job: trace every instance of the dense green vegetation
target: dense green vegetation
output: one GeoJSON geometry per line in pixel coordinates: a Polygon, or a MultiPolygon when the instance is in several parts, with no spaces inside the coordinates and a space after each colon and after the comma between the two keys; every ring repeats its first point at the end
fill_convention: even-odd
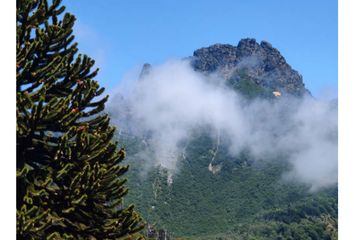
{"type": "Polygon", "coordinates": [[[128,161],[131,166],[130,177],[130,196],[125,199],[129,202],[134,201],[147,222],[170,232],[171,236],[180,239],[336,239],[337,227],[337,189],[326,189],[319,192],[309,193],[307,186],[292,182],[287,182],[282,179],[282,173],[290,167],[279,155],[276,159],[265,159],[253,160],[248,156],[246,151],[238,156],[229,156],[227,149],[227,140],[221,138],[221,142],[213,162],[214,165],[222,166],[219,172],[213,173],[207,169],[216,148],[216,140],[207,135],[205,129],[194,133],[194,139],[185,144],[184,155],[180,160],[179,169],[173,177],[173,182],[170,186],[167,180],[168,176],[167,171],[158,167],[144,173],[140,172],[146,160],[133,155],[145,146],[140,138],[125,136],[119,136],[130,150],[128,161]]]}
{"type": "Polygon", "coordinates": [[[275,221],[257,221],[245,224],[239,224],[232,230],[228,232],[220,234],[182,238],[177,239],[194,240],[221,240],[219,239],[228,240],[262,240],[273,239],[277,240],[284,239],[294,239],[299,240],[308,239],[327,240],[338,239],[337,232],[337,221],[334,217],[324,214],[320,217],[311,217],[303,218],[298,222],[287,223],[275,221]]]}
{"type": "Polygon", "coordinates": [[[252,99],[261,97],[266,98],[273,98],[272,91],[272,89],[257,84],[257,80],[250,77],[248,73],[246,68],[242,68],[235,71],[227,82],[228,86],[229,86],[236,91],[240,93],[245,97],[248,99],[252,99]]]}
{"type": "Polygon", "coordinates": [[[120,164],[125,155],[124,149],[117,149],[117,143],[112,140],[115,129],[110,123],[110,117],[103,112],[108,96],[100,97],[104,91],[94,79],[98,70],[91,70],[95,62],[87,56],[77,55],[78,50],[72,34],[75,17],[70,14],[61,15],[65,9],[59,0],[52,0],[50,5],[46,0],[18,0],[17,5],[16,67],[17,73],[16,109],[17,119],[16,131],[17,141],[17,238],[22,240],[55,239],[139,239],[137,232],[142,229],[141,219],[132,205],[122,205],[122,198],[127,192],[124,175],[128,167],[120,164]]]}

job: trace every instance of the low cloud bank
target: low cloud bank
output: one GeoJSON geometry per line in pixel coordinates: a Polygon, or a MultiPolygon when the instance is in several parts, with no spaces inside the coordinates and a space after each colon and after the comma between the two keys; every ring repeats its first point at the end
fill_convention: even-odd
{"type": "Polygon", "coordinates": [[[255,159],[259,159],[276,154],[285,154],[292,167],[292,171],[284,173],[284,178],[293,179],[310,185],[312,190],[337,184],[337,153],[338,149],[337,132],[337,107],[335,103],[306,97],[300,99],[282,96],[272,101],[259,99],[248,102],[231,89],[225,86],[225,81],[215,75],[211,76],[206,76],[193,70],[188,61],[170,61],[150,69],[149,73],[141,78],[129,77],[121,81],[116,93],[109,104],[109,109],[114,122],[118,123],[122,131],[128,131],[138,135],[144,134],[149,136],[149,146],[154,158],[149,160],[149,164],[160,165],[172,172],[176,172],[182,150],[179,143],[189,139],[193,129],[202,126],[207,126],[221,133],[230,140],[230,154],[236,155],[247,148],[255,159]]]}

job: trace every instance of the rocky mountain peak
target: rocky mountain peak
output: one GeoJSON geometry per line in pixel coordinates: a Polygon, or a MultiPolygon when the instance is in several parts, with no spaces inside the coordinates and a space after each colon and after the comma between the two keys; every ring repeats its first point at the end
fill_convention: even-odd
{"type": "Polygon", "coordinates": [[[309,92],[304,86],[302,76],[289,65],[279,51],[266,41],[261,41],[260,45],[254,38],[246,38],[239,41],[238,45],[234,46],[229,44],[215,44],[208,47],[196,50],[193,54],[192,66],[197,71],[207,73],[218,72],[226,81],[231,81],[231,85],[235,85],[242,80],[246,79],[256,85],[270,91],[281,91],[286,94],[299,95],[309,94],[309,92]]]}
{"type": "Polygon", "coordinates": [[[139,76],[139,78],[141,78],[149,74],[151,70],[152,67],[151,64],[147,63],[146,62],[143,66],[139,76]]]}
{"type": "Polygon", "coordinates": [[[220,66],[232,65],[236,63],[237,59],[237,47],[227,44],[214,44],[209,47],[196,50],[193,54],[195,60],[194,63],[194,68],[201,71],[210,72],[216,71],[220,66]]]}
{"type": "Polygon", "coordinates": [[[249,38],[244,39],[240,40],[237,46],[237,52],[238,58],[246,57],[259,52],[261,48],[259,44],[257,43],[255,39],[249,38]]]}

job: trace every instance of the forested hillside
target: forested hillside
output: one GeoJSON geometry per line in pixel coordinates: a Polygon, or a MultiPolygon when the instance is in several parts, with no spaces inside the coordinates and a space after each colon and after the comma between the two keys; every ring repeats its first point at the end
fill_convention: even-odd
{"type": "Polygon", "coordinates": [[[281,178],[282,174],[289,166],[280,158],[275,161],[267,159],[255,162],[248,158],[246,153],[234,158],[228,155],[225,149],[220,146],[215,154],[216,144],[211,138],[200,133],[196,133],[193,141],[186,143],[186,148],[179,172],[173,177],[173,181],[169,182],[168,172],[162,168],[154,168],[143,174],[139,168],[142,164],[143,158],[135,158],[134,151],[144,146],[136,139],[120,138],[132,142],[126,143],[130,148],[128,161],[130,165],[130,194],[126,201],[135,201],[138,208],[147,221],[158,229],[166,229],[173,236],[205,239],[219,237],[227,239],[249,239],[250,236],[254,236],[258,239],[276,239],[275,236],[294,237],[294,239],[333,239],[337,230],[337,188],[331,188],[310,194],[306,186],[294,183],[284,183],[281,178]],[[214,173],[207,168],[216,153],[214,163],[216,167],[214,173]],[[218,172],[216,166],[223,166],[218,172]]]}

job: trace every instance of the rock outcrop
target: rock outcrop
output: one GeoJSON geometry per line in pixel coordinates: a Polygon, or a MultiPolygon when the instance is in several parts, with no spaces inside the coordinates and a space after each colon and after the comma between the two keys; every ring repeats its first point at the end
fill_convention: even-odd
{"type": "Polygon", "coordinates": [[[254,39],[247,38],[240,41],[236,47],[228,44],[217,44],[204,48],[199,49],[194,52],[192,59],[192,65],[195,70],[206,73],[217,73],[227,81],[231,85],[237,85],[243,80],[249,81],[254,84],[270,92],[278,91],[284,94],[289,94],[299,96],[306,94],[310,94],[304,85],[302,76],[289,65],[279,51],[266,41],[262,41],[260,44],[254,39]]]}

